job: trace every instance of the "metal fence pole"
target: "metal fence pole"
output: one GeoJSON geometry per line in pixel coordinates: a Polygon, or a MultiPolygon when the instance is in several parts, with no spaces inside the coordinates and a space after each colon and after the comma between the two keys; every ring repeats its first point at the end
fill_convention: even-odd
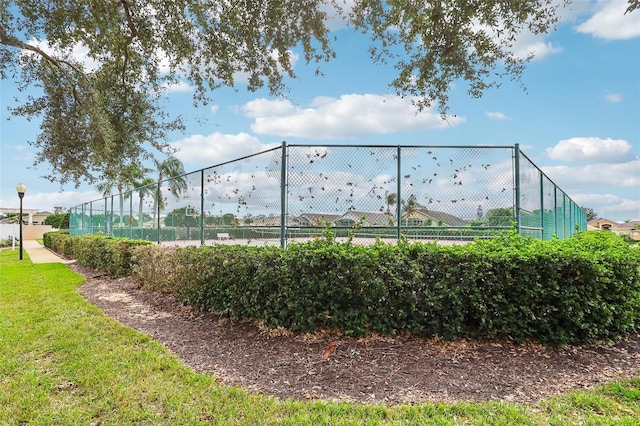
{"type": "Polygon", "coordinates": [[[574,220],[573,203],[570,202],[569,205],[569,236],[572,236],[574,233],[574,228],[573,224],[574,220]]]}
{"type": "Polygon", "coordinates": [[[553,194],[554,198],[554,233],[557,238],[558,235],[558,214],[557,193],[557,185],[556,187],[554,183],[554,190],[553,194]]]}
{"type": "Polygon", "coordinates": [[[397,240],[401,239],[402,232],[401,219],[401,201],[402,197],[401,184],[401,178],[402,173],[401,168],[401,148],[399,145],[397,148],[397,186],[396,207],[397,229],[397,240]]]}
{"type": "Polygon", "coordinates": [[[570,218],[569,216],[570,208],[567,195],[563,193],[563,204],[564,208],[563,213],[564,237],[567,238],[571,235],[570,233],[571,231],[569,222],[570,218]]]}
{"type": "Polygon", "coordinates": [[[516,226],[518,234],[521,234],[521,211],[520,176],[520,152],[519,145],[517,142],[514,147],[514,185],[515,197],[514,214],[516,222],[516,226]]]}
{"type": "Polygon", "coordinates": [[[157,219],[156,217],[157,235],[157,244],[159,245],[161,241],[160,232],[160,207],[161,201],[160,197],[162,196],[161,191],[161,181],[157,181],[156,192],[156,211],[157,219]]]}
{"type": "Polygon", "coordinates": [[[538,170],[540,177],[540,222],[542,230],[541,231],[541,240],[545,240],[547,228],[545,222],[545,214],[544,207],[545,209],[544,200],[544,174],[539,168],[538,170]]]}
{"type": "Polygon", "coordinates": [[[204,175],[204,169],[202,169],[201,172],[201,182],[200,205],[200,235],[201,245],[204,245],[205,236],[204,231],[204,175]]]}
{"type": "Polygon", "coordinates": [[[114,195],[110,196],[110,205],[111,203],[110,212],[110,219],[111,223],[112,235],[115,236],[113,231],[114,217],[114,195]]]}
{"type": "Polygon", "coordinates": [[[129,223],[130,235],[130,239],[133,239],[133,190],[130,190],[129,193],[130,204],[129,209],[130,207],[129,214],[129,223]]]}
{"type": "Polygon", "coordinates": [[[287,198],[286,196],[287,188],[287,146],[286,141],[282,141],[281,168],[281,201],[280,224],[280,242],[282,249],[286,248],[286,220],[287,206],[286,202],[287,198]]]}

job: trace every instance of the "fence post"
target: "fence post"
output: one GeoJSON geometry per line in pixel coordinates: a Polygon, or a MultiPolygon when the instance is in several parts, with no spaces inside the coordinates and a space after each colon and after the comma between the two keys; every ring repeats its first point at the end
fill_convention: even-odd
{"type": "Polygon", "coordinates": [[[554,234],[557,238],[558,236],[558,213],[557,192],[557,187],[554,183],[554,194],[553,192],[554,200],[554,234]]]}
{"type": "Polygon", "coordinates": [[[400,241],[402,233],[401,218],[401,202],[402,198],[401,189],[401,148],[399,145],[397,148],[397,188],[396,207],[397,229],[397,240],[400,241]]]}
{"type": "Polygon", "coordinates": [[[544,174],[539,168],[538,170],[540,177],[540,222],[542,230],[541,231],[541,240],[545,241],[546,231],[545,218],[545,214],[544,207],[545,209],[544,200],[544,174]]]}
{"type": "Polygon", "coordinates": [[[105,233],[110,236],[114,235],[113,234],[113,225],[111,216],[108,213],[108,197],[105,196],[104,201],[105,224],[105,233]]]}
{"type": "Polygon", "coordinates": [[[157,182],[156,193],[156,213],[157,219],[156,217],[157,235],[157,244],[160,245],[161,238],[160,237],[160,208],[161,200],[160,198],[162,194],[161,193],[161,182],[159,181],[157,182]]]}
{"type": "Polygon", "coordinates": [[[114,230],[114,197],[112,194],[110,197],[110,218],[111,224],[112,236],[116,236],[114,234],[113,228],[114,230]]]}
{"type": "Polygon", "coordinates": [[[570,205],[566,193],[563,193],[563,204],[564,208],[563,215],[564,237],[564,238],[568,238],[571,234],[570,217],[570,205]]]}
{"type": "Polygon", "coordinates": [[[129,214],[129,218],[128,222],[129,222],[130,235],[129,239],[133,239],[133,189],[129,191],[130,206],[129,214]]]}
{"type": "Polygon", "coordinates": [[[281,168],[281,202],[280,225],[280,242],[282,249],[286,248],[286,217],[287,207],[286,203],[287,199],[286,195],[287,189],[287,146],[286,141],[282,141],[281,168]]]}
{"type": "Polygon", "coordinates": [[[200,205],[200,235],[201,245],[205,245],[204,224],[204,169],[202,169],[201,172],[201,182],[200,205]]]}
{"type": "Polygon", "coordinates": [[[520,208],[521,210],[520,199],[520,152],[519,145],[517,142],[514,147],[514,185],[515,197],[514,214],[516,222],[516,226],[518,234],[521,234],[521,225],[520,208]]]}
{"type": "Polygon", "coordinates": [[[569,202],[569,237],[573,235],[574,231],[573,226],[573,203],[569,202]]]}

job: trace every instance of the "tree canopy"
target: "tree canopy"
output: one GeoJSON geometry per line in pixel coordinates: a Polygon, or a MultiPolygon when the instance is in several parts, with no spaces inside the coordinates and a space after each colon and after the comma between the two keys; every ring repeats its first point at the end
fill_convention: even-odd
{"type": "Polygon", "coordinates": [[[581,206],[581,208],[585,213],[587,222],[593,221],[599,217],[597,213],[592,208],[584,206],[581,206]]]}
{"type": "MultiPolygon", "coordinates": [[[[295,77],[293,53],[301,51],[307,64],[332,60],[335,55],[330,43],[329,18],[339,17],[349,26],[370,36],[372,60],[393,63],[398,75],[390,84],[401,95],[412,96],[419,110],[436,105],[443,115],[448,111],[448,94],[454,81],[466,79],[470,96],[478,97],[489,88],[498,86],[504,77],[519,80],[528,58],[517,57],[513,48],[517,36],[525,31],[536,34],[550,31],[557,21],[558,0],[356,0],[351,2],[340,0],[123,0],[106,1],[74,0],[1,0],[0,5],[0,76],[17,80],[22,90],[35,86],[41,88],[42,96],[28,96],[10,111],[15,115],[42,119],[40,135],[32,143],[37,149],[36,164],[49,163],[52,167],[51,180],[66,183],[117,181],[119,175],[162,153],[173,154],[166,140],[169,132],[184,129],[180,117],[166,117],[159,104],[166,87],[184,80],[194,87],[194,106],[206,104],[212,91],[222,86],[237,87],[237,75],[246,76],[249,91],[265,87],[273,94],[284,94],[287,77],[295,77]]],[[[639,8],[637,0],[629,0],[629,11],[639,8]]]]}

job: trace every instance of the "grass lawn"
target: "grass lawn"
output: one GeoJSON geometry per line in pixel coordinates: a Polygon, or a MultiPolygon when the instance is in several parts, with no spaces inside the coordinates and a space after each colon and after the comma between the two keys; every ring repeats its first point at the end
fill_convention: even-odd
{"type": "Polygon", "coordinates": [[[516,424],[520,425],[613,424],[640,425],[640,377],[628,381],[611,383],[595,390],[568,394],[531,406],[508,403],[435,403],[389,407],[338,402],[278,400],[272,397],[250,394],[240,389],[219,385],[213,377],[196,373],[181,364],[178,359],[149,337],[119,324],[85,301],[75,291],[84,279],[61,264],[32,264],[27,255],[23,261],[18,261],[18,251],[6,249],[0,252],[0,424],[66,425],[113,424],[291,424],[335,425],[346,424],[516,424]]]}

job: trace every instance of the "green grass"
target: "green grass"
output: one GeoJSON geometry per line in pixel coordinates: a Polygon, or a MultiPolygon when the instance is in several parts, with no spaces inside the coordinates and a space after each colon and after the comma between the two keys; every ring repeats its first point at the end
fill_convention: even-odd
{"type": "Polygon", "coordinates": [[[640,377],[622,382],[611,383],[596,390],[569,394],[531,406],[508,403],[475,403],[406,405],[391,407],[320,401],[307,402],[283,401],[218,384],[214,377],[194,373],[163,347],[147,336],[122,326],[82,299],[75,290],[84,279],[61,264],[32,264],[28,257],[19,262],[17,251],[3,250],[0,254],[0,424],[67,425],[86,424],[282,424],[286,425],[397,424],[433,424],[522,425],[611,424],[640,425],[640,377]]]}

